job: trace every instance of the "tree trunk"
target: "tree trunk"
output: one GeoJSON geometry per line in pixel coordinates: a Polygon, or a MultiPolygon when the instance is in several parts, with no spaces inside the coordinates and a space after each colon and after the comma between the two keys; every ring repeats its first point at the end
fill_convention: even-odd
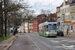
{"type": "MultiPolygon", "coordinates": [[[[3,11],[5,12],[5,38],[7,35],[7,10],[3,11]]],[[[4,8],[6,8],[6,0],[4,0],[4,8]]]]}
{"type": "Polygon", "coordinates": [[[0,36],[3,37],[3,18],[2,7],[2,0],[1,0],[0,5],[0,36]]]}

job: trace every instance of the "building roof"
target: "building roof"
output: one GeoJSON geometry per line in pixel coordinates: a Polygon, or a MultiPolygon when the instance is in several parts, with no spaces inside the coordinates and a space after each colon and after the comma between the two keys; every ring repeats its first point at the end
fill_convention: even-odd
{"type": "MultiPolygon", "coordinates": [[[[67,1],[65,1],[66,6],[67,5],[70,4],[69,0],[67,1]]],[[[58,7],[62,7],[64,3],[63,1],[63,3],[58,7]]]]}
{"type": "Polygon", "coordinates": [[[36,17],[39,17],[43,15],[47,16],[45,14],[41,14],[36,17]]]}

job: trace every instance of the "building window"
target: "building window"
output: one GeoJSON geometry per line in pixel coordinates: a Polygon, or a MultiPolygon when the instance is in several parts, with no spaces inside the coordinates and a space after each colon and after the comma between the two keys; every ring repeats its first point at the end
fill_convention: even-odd
{"type": "Polygon", "coordinates": [[[71,30],[73,30],[73,26],[71,26],[71,30]]]}
{"type": "Polygon", "coordinates": [[[65,15],[61,15],[63,16],[63,20],[65,20],[65,15]]]}
{"type": "Polygon", "coordinates": [[[71,15],[71,19],[73,19],[73,15],[71,15]]]}
{"type": "Polygon", "coordinates": [[[72,6],[71,11],[75,11],[75,7],[73,7],[72,6]]]}
{"type": "Polygon", "coordinates": [[[75,16],[74,14],[74,18],[75,20],[75,16]]]}

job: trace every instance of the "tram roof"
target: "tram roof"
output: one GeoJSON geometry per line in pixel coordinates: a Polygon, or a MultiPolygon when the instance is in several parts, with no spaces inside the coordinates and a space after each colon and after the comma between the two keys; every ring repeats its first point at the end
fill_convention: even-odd
{"type": "Polygon", "coordinates": [[[40,25],[39,23],[39,27],[43,26],[44,24],[45,23],[41,23],[40,25]]]}
{"type": "Polygon", "coordinates": [[[47,22],[46,20],[46,22],[39,24],[39,28],[40,27],[44,25],[53,24],[57,24],[57,22],[47,22]]]}
{"type": "Polygon", "coordinates": [[[57,24],[57,22],[46,22],[48,21],[44,22],[45,25],[52,24],[57,24]]]}

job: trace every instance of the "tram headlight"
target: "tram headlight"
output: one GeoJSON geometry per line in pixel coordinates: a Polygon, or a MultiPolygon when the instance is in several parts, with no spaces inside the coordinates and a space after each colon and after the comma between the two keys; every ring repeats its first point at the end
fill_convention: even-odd
{"type": "Polygon", "coordinates": [[[46,32],[46,34],[49,34],[49,32],[46,32]]]}

